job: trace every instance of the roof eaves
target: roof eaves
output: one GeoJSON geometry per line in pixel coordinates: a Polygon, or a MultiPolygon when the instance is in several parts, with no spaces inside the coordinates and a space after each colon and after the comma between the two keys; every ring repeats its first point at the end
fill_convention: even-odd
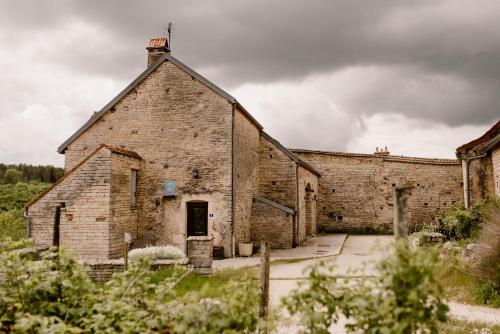
{"type": "Polygon", "coordinates": [[[255,195],[253,196],[254,200],[255,200],[263,203],[278,209],[290,214],[294,215],[295,214],[295,210],[293,209],[273,201],[266,198],[258,195],[255,195]]]}
{"type": "Polygon", "coordinates": [[[497,123],[481,136],[478,138],[467,143],[462,145],[456,149],[457,155],[463,154],[486,142],[492,138],[494,138],[500,131],[500,121],[497,122],[497,123]]]}
{"type": "Polygon", "coordinates": [[[262,132],[263,137],[267,139],[268,140],[279,149],[292,160],[296,162],[299,165],[305,168],[314,174],[319,177],[321,177],[321,173],[316,170],[313,166],[299,158],[298,156],[291,151],[285,147],[278,141],[270,136],[270,135],[263,131],[262,132]]]}

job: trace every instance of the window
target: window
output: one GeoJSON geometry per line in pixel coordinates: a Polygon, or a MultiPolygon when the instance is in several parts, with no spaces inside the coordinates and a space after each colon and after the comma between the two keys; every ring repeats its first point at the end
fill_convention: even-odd
{"type": "Polygon", "coordinates": [[[136,200],[137,182],[137,170],[132,169],[131,172],[131,207],[135,207],[136,205],[136,200]]]}

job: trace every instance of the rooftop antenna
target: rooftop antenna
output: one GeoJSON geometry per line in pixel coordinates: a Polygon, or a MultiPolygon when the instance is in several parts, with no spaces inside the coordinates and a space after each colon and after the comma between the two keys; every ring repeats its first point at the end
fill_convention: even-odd
{"type": "Polygon", "coordinates": [[[173,25],[171,21],[170,23],[169,21],[167,30],[168,34],[168,45],[170,50],[172,49],[171,44],[171,33],[173,29],[173,25]]]}

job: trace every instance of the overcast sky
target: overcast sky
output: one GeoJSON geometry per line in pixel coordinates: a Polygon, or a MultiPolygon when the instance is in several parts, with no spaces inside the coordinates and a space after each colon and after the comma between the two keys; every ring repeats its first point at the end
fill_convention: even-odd
{"type": "Polygon", "coordinates": [[[0,0],[0,162],[63,165],[64,157],[56,152],[57,147],[81,126],[95,110],[99,110],[146,68],[146,47],[149,38],[162,36],[167,22],[173,22],[172,54],[233,95],[261,122],[265,130],[288,147],[372,153],[376,146],[387,146],[392,154],[452,158],[456,147],[479,136],[500,118],[500,0],[403,1],[399,0],[251,1],[18,1],[0,0]]]}

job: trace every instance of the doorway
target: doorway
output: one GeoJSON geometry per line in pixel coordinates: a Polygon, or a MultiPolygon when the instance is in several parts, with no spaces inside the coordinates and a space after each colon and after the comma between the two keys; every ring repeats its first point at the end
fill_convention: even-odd
{"type": "Polygon", "coordinates": [[[208,236],[208,202],[187,202],[187,236],[208,236]]]}
{"type": "Polygon", "coordinates": [[[309,237],[313,235],[313,202],[312,204],[313,199],[313,195],[314,191],[309,183],[308,183],[305,189],[305,218],[306,236],[309,237]]]}

